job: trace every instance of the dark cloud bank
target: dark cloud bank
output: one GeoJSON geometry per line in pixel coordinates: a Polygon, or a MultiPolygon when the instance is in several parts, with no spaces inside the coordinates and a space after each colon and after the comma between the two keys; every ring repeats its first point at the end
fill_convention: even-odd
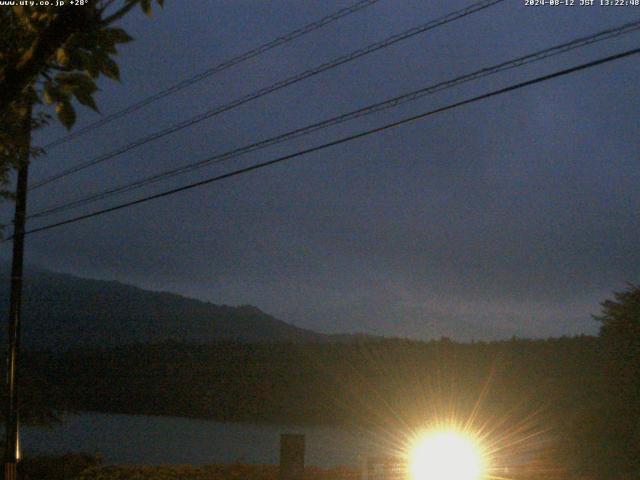
{"type": "MultiPolygon", "coordinates": [[[[29,260],[44,267],[91,277],[112,279],[225,304],[254,304],[287,322],[325,332],[362,332],[428,338],[446,335],[461,339],[594,333],[598,326],[589,315],[599,312],[597,303],[639,276],[640,165],[638,155],[639,63],[633,58],[473,105],[301,159],[152,203],[30,237],[26,248],[29,260]]],[[[518,1],[501,5],[367,57],[188,129],[31,195],[31,210],[220,152],[407,91],[630,20],[633,10],[599,8],[527,9],[518,1]]],[[[105,113],[347,4],[343,2],[191,2],[188,9],[173,1],[150,20],[136,14],[125,24],[137,41],[122,49],[123,84],[103,84],[99,102],[105,113]]],[[[49,157],[33,165],[32,178],[37,179],[323,61],[462,6],[466,2],[385,2],[197,85],[120,122],[52,151],[49,157]]],[[[636,45],[638,33],[450,91],[386,113],[246,157],[235,165],[243,165],[300,149],[342,135],[636,45]]],[[[171,180],[162,187],[178,185],[231,167],[220,166],[171,180]]],[[[43,143],[62,134],[57,126],[37,134],[43,143]]],[[[80,124],[97,118],[83,111],[80,124]]]]}

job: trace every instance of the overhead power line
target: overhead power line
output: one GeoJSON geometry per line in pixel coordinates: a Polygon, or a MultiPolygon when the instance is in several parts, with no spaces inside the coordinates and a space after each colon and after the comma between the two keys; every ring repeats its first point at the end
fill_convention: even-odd
{"type": "Polygon", "coordinates": [[[583,37],[485,68],[445,81],[376,103],[335,117],[284,133],[280,135],[209,157],[205,159],[172,169],[72,201],[63,203],[44,209],[29,216],[28,218],[42,218],[57,213],[82,206],[117,195],[132,191],[145,186],[224,161],[305,135],[351,120],[387,109],[472,81],[577,49],[598,42],[640,30],[640,19],[587,36],[583,37]]]}
{"type": "Polygon", "coordinates": [[[118,111],[106,116],[71,133],[46,144],[43,148],[47,150],[68,142],[76,138],[141,109],[148,105],[223,71],[231,67],[253,58],[279,46],[294,40],[372,5],[380,0],[361,0],[352,5],[337,11],[302,27],[236,56],[196,74],[169,87],[136,102],[118,111]]]}
{"type": "Polygon", "coordinates": [[[29,190],[34,190],[55,181],[118,156],[141,146],[225,112],[264,96],[294,84],[392,45],[404,40],[488,8],[506,0],[483,0],[467,7],[448,14],[440,18],[410,29],[382,40],[290,77],[237,99],[231,102],[214,108],[166,128],[134,141],[124,146],[90,160],[69,168],[33,184],[29,190]]]}
{"type": "Polygon", "coordinates": [[[558,71],[496,90],[432,110],[405,118],[401,120],[354,134],[326,143],[267,161],[195,182],[182,186],[99,210],[58,222],[39,227],[26,231],[25,234],[31,234],[48,230],[137,205],[223,180],[290,160],[351,141],[378,133],[421,119],[466,105],[484,100],[529,86],[604,64],[640,53],[640,47],[558,71]]]}

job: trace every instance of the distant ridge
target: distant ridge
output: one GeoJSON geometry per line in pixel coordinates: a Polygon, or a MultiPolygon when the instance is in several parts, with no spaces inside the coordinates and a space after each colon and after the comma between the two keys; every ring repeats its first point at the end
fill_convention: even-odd
{"type": "MultiPolygon", "coordinates": [[[[92,280],[35,268],[27,268],[24,281],[22,338],[24,347],[63,349],[81,347],[109,347],[137,343],[156,343],[168,341],[203,344],[221,341],[256,342],[320,342],[339,339],[339,336],[331,336],[296,327],[278,319],[251,305],[236,306],[217,305],[170,293],[149,291],[115,281],[92,280]]],[[[0,321],[6,326],[9,292],[9,269],[6,263],[0,266],[0,321]]],[[[6,328],[0,327],[0,338],[5,338],[6,328]]]]}

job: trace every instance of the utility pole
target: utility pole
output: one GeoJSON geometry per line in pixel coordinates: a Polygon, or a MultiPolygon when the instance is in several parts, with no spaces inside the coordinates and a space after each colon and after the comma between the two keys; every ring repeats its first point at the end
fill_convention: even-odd
{"type": "Polygon", "coordinates": [[[20,157],[16,188],[11,275],[11,284],[8,335],[9,342],[7,356],[7,397],[5,423],[6,432],[5,443],[4,480],[17,480],[17,474],[16,468],[20,457],[19,448],[18,367],[18,358],[20,343],[20,331],[24,244],[28,175],[28,167],[30,154],[31,132],[31,101],[29,100],[24,110],[19,133],[22,138],[18,149],[20,157]]]}

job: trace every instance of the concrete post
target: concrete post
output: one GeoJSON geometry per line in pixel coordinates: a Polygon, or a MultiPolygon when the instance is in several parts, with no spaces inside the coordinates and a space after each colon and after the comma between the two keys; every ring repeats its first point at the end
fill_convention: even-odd
{"type": "Polygon", "coordinates": [[[305,436],[302,434],[281,434],[280,439],[280,461],[279,480],[303,480],[304,472],[305,442],[305,436]]]}

